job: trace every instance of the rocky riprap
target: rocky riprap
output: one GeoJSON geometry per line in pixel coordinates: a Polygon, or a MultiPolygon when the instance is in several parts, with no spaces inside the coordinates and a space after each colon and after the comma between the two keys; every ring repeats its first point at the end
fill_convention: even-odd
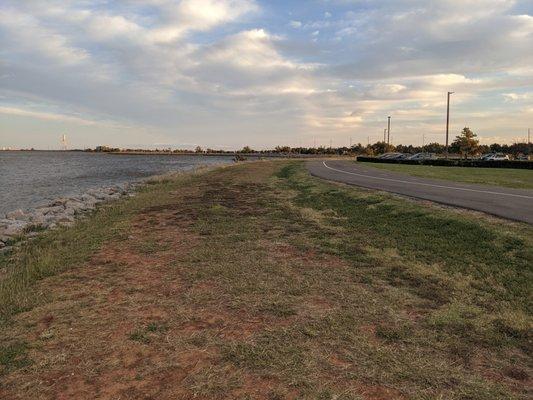
{"type": "Polygon", "coordinates": [[[91,189],[79,196],[74,197],[58,198],[45,205],[41,206],[25,211],[20,209],[7,213],[4,218],[0,219],[0,253],[4,253],[9,251],[14,243],[19,243],[25,239],[34,237],[44,230],[51,229],[60,226],[68,226],[73,224],[78,217],[96,209],[97,205],[106,202],[118,199],[124,196],[132,195],[137,185],[133,183],[127,183],[122,185],[117,185],[110,187],[91,189]]]}

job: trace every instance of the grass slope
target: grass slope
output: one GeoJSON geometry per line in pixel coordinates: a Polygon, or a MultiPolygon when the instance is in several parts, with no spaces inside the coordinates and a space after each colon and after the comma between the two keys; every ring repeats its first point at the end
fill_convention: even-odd
{"type": "Polygon", "coordinates": [[[510,188],[533,189],[533,170],[529,170],[498,168],[476,168],[454,167],[431,166],[421,165],[388,164],[370,163],[364,163],[365,166],[372,167],[393,172],[397,172],[425,178],[439,179],[469,183],[508,187],[510,188]]]}
{"type": "Polygon", "coordinates": [[[508,224],[424,206],[389,195],[326,183],[310,177],[300,162],[255,162],[151,184],[136,198],[104,208],[91,219],[70,230],[48,233],[43,239],[22,248],[12,261],[0,288],[3,322],[0,334],[0,398],[130,398],[191,399],[525,399],[531,397],[531,337],[532,227],[520,224],[508,224]]]}

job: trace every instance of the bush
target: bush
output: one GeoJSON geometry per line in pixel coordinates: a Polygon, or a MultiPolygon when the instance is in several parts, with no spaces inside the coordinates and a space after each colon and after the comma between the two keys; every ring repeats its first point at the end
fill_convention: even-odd
{"type": "Polygon", "coordinates": [[[362,156],[358,156],[356,161],[361,162],[388,163],[393,164],[422,165],[445,166],[456,167],[471,167],[494,168],[504,168],[527,169],[533,169],[533,161],[516,161],[512,160],[498,161],[468,160],[458,159],[439,159],[417,160],[395,160],[381,159],[373,157],[362,156]]]}

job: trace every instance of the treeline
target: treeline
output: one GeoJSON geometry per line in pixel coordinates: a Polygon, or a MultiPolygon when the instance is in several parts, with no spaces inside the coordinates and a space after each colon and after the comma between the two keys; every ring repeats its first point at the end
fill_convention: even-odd
{"type": "MultiPolygon", "coordinates": [[[[351,147],[317,147],[315,148],[280,146],[270,150],[255,150],[247,146],[242,149],[237,151],[231,150],[203,149],[199,150],[181,149],[157,149],[153,150],[139,149],[124,149],[101,146],[94,149],[85,149],[89,152],[113,152],[136,153],[163,153],[186,154],[241,154],[294,154],[317,155],[342,155],[357,154],[376,155],[388,152],[396,152],[412,154],[423,152],[441,154],[445,154],[445,145],[438,143],[430,143],[424,146],[402,145],[388,145],[384,142],[379,141],[368,145],[356,144],[351,147]]],[[[533,154],[533,145],[525,143],[517,143],[509,145],[505,145],[495,143],[490,145],[479,145],[477,151],[481,154],[492,152],[499,152],[515,156],[523,154],[528,155],[533,154]]],[[[462,149],[457,145],[450,145],[450,153],[455,154],[460,154],[462,149]]]]}
{"type": "MultiPolygon", "coordinates": [[[[198,145],[194,150],[186,149],[175,149],[167,148],[151,150],[141,149],[123,149],[104,146],[99,146],[94,149],[87,149],[86,151],[94,152],[149,153],[182,154],[288,154],[315,155],[377,155],[389,152],[395,152],[411,154],[423,152],[441,154],[446,152],[446,146],[436,142],[421,146],[405,145],[401,144],[394,146],[381,141],[371,144],[363,145],[359,143],[350,147],[301,147],[279,146],[269,150],[255,150],[250,147],[246,146],[239,150],[224,150],[208,148],[204,149],[198,145]]],[[[480,145],[476,135],[466,126],[457,137],[450,143],[449,154],[456,154],[466,157],[493,152],[508,154],[515,157],[522,155],[529,156],[533,154],[533,146],[529,143],[516,143],[509,145],[496,143],[489,145],[480,145]]]]}

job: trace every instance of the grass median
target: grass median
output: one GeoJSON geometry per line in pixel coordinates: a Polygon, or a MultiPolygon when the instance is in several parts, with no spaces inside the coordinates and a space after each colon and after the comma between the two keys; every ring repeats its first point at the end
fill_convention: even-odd
{"type": "Polygon", "coordinates": [[[522,189],[533,189],[533,170],[522,169],[500,168],[447,167],[443,166],[415,165],[377,163],[362,163],[363,165],[393,172],[397,172],[424,178],[439,179],[467,183],[488,185],[522,189]]]}
{"type": "Polygon", "coordinates": [[[530,393],[531,293],[533,254],[531,227],[423,205],[386,194],[327,183],[309,176],[301,162],[281,161],[248,163],[185,176],[148,185],[137,197],[101,209],[93,217],[68,230],[52,232],[16,252],[0,288],[3,322],[0,338],[0,395],[6,398],[97,398],[318,399],[526,399],[530,393]]]}

